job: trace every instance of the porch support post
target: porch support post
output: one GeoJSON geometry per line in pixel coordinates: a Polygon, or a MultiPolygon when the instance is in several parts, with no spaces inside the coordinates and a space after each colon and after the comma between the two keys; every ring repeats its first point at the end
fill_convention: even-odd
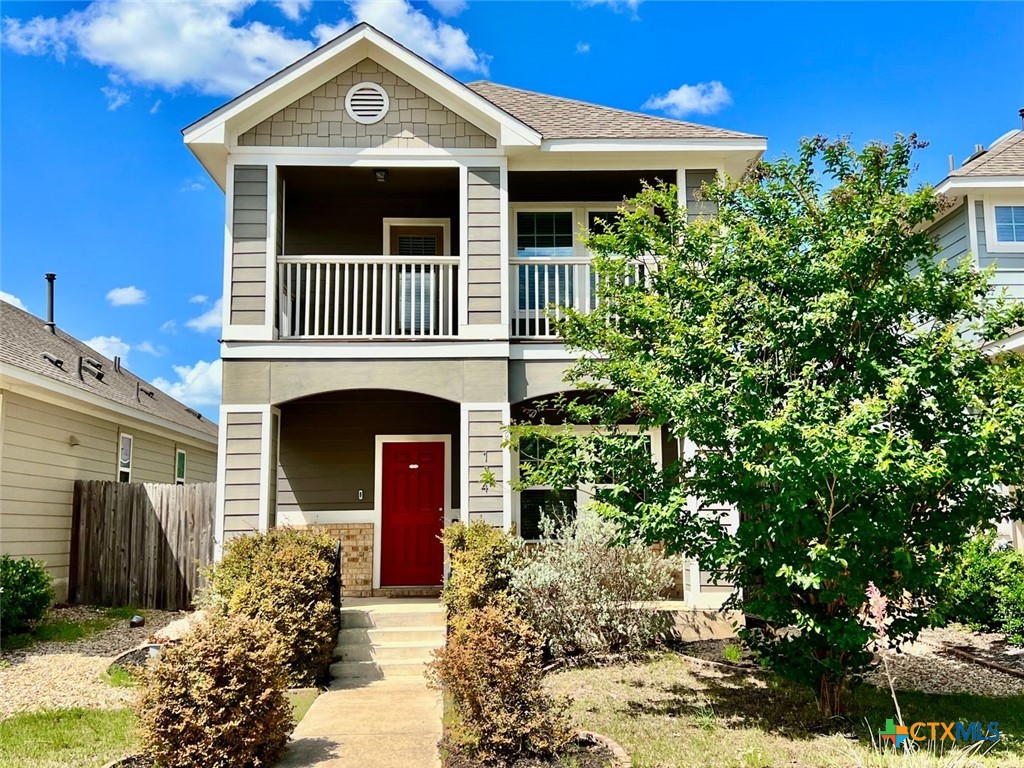
{"type": "Polygon", "coordinates": [[[460,435],[460,505],[462,521],[467,524],[478,519],[508,530],[512,525],[511,453],[508,447],[502,445],[505,439],[504,428],[510,421],[510,404],[506,402],[470,402],[461,404],[460,435]],[[481,482],[487,474],[493,475],[493,486],[481,482]]]}
{"type": "Polygon", "coordinates": [[[225,543],[236,537],[267,529],[270,517],[272,480],[270,459],[277,454],[271,447],[275,439],[272,414],[278,410],[267,404],[221,405],[219,429],[217,499],[215,526],[215,559],[220,560],[225,543]]]}

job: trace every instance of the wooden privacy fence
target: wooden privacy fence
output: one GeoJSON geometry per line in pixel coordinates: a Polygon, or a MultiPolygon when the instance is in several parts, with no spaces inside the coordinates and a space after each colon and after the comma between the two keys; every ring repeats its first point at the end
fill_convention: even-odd
{"type": "Polygon", "coordinates": [[[75,482],[69,592],[71,601],[84,604],[176,610],[190,606],[201,581],[198,568],[212,562],[214,547],[214,518],[216,487],[214,483],[179,485],[79,480],[75,482]]]}

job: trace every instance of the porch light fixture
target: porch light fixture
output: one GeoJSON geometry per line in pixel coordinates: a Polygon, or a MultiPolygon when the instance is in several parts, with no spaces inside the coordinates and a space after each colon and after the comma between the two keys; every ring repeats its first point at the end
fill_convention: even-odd
{"type": "Polygon", "coordinates": [[[388,177],[388,169],[375,169],[374,174],[377,182],[383,183],[387,181],[388,177]]]}

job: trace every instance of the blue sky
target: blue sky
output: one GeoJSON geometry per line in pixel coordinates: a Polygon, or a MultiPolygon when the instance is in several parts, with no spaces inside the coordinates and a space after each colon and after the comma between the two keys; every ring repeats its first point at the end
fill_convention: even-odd
{"type": "Polygon", "coordinates": [[[480,78],[629,109],[641,109],[768,136],[770,157],[792,152],[802,136],[850,134],[856,143],[914,130],[932,145],[919,156],[919,181],[941,180],[951,153],[961,161],[976,143],[988,143],[1021,123],[1016,111],[1024,105],[1024,3],[823,4],[620,2],[468,2],[462,0],[317,2],[133,3],[113,0],[105,3],[4,2],[0,100],[0,288],[38,315],[45,311],[44,271],[57,271],[57,323],[70,333],[127,357],[128,367],[215,418],[219,388],[218,339],[223,247],[223,196],[182,144],[179,129],[359,19],[369,21],[466,81],[480,78]]]}

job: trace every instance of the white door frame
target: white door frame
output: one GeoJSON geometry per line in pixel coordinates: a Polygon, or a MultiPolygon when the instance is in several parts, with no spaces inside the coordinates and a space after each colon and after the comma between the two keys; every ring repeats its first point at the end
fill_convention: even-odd
{"type": "Polygon", "coordinates": [[[373,589],[380,589],[381,546],[382,536],[383,444],[390,443],[442,442],[444,446],[444,501],[443,516],[437,533],[441,534],[451,511],[451,450],[452,434],[385,435],[377,434],[375,438],[374,469],[374,507],[373,511],[374,533],[373,560],[373,589]]]}
{"type": "Polygon", "coordinates": [[[446,256],[451,255],[450,233],[450,219],[446,218],[387,217],[383,219],[383,255],[388,256],[392,255],[390,251],[391,245],[391,227],[442,227],[442,252],[437,256],[446,256]]]}

